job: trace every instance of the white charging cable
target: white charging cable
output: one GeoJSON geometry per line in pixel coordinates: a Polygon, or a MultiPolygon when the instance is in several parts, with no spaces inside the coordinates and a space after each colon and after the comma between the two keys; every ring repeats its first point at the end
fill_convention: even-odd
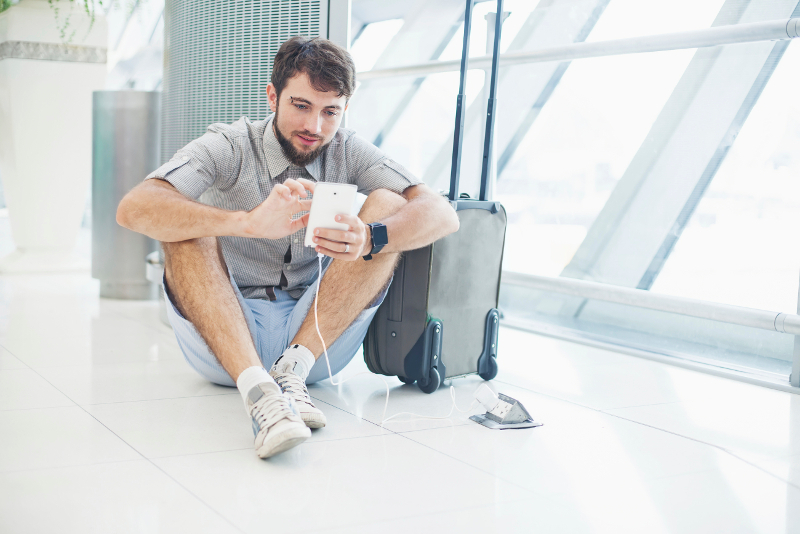
{"type": "Polygon", "coordinates": [[[368,372],[360,372],[346,379],[336,382],[333,378],[329,359],[325,342],[319,328],[317,303],[320,295],[320,283],[322,276],[322,262],[323,254],[318,252],[319,274],[317,280],[317,289],[314,301],[314,313],[316,329],[317,333],[322,344],[330,380],[333,385],[338,386],[358,376],[366,374],[380,378],[383,382],[386,389],[386,399],[380,425],[382,428],[386,422],[401,415],[408,415],[413,416],[409,421],[417,419],[432,419],[436,420],[447,419],[451,416],[454,410],[464,413],[472,410],[477,400],[477,399],[464,411],[457,406],[454,387],[450,385],[450,393],[452,401],[452,405],[450,410],[446,416],[427,416],[409,412],[400,412],[388,418],[386,418],[390,393],[390,389],[387,381],[381,376],[368,372]]]}

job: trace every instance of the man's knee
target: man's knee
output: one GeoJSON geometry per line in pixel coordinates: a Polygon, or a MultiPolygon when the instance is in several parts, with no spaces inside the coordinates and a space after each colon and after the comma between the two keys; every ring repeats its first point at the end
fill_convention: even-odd
{"type": "Polygon", "coordinates": [[[369,194],[359,214],[359,218],[366,223],[374,222],[394,214],[407,204],[407,199],[398,194],[386,189],[377,189],[369,194]]]}

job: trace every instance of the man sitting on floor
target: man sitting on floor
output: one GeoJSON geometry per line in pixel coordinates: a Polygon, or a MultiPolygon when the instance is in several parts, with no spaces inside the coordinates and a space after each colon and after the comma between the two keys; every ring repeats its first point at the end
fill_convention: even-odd
{"type": "Polygon", "coordinates": [[[310,436],[310,428],[324,427],[327,419],[313,403],[305,386],[327,377],[326,363],[318,359],[324,351],[310,310],[316,296],[317,252],[325,255],[319,310],[319,329],[328,346],[333,374],[341,370],[354,356],[389,285],[400,252],[419,248],[458,230],[458,218],[446,201],[370,143],[339,126],[355,86],[355,67],[348,52],[325,39],[296,37],[285,42],[277,53],[267,94],[273,116],[254,123],[244,117],[230,125],[214,124],[125,196],[118,209],[117,220],[123,226],[161,241],[166,258],[164,283],[169,318],[187,362],[201,375],[214,383],[238,387],[253,422],[257,455],[264,459],[297,445],[310,436]],[[303,246],[311,201],[307,196],[317,182],[354,183],[367,197],[357,217],[343,214],[337,220],[350,226],[347,231],[320,229],[314,234],[315,249],[303,246]],[[388,243],[381,248],[382,236],[388,235],[388,243]]]}

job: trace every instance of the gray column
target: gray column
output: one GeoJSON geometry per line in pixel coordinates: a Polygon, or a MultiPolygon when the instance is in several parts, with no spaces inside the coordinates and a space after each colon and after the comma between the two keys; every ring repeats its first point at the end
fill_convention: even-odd
{"type": "Polygon", "coordinates": [[[93,156],[92,179],[92,276],[100,281],[100,296],[108,298],[135,299],[151,299],[156,297],[157,287],[146,280],[145,257],[156,249],[157,244],[154,240],[121,227],[116,222],[116,210],[123,196],[159,165],[161,96],[159,92],[127,91],[96,91],[93,95],[93,156]]]}

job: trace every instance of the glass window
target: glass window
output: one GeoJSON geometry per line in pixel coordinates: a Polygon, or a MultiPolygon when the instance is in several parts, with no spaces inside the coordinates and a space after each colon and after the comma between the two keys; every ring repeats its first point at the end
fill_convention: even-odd
{"type": "Polygon", "coordinates": [[[403,25],[403,19],[393,19],[367,24],[360,32],[351,46],[350,52],[355,63],[357,72],[362,72],[372,69],[377,60],[403,25]]]}
{"type": "Polygon", "coordinates": [[[800,264],[800,249],[797,245],[796,229],[800,227],[800,105],[796,97],[796,89],[800,83],[800,48],[793,44],[788,48],[682,233],[651,290],[658,292],[768,310],[796,313],[800,264]]]}
{"type": "MultiPolygon", "coordinates": [[[[503,269],[557,277],[570,261],[637,151],[693,55],[694,49],[667,52],[586,59],[572,62],[497,180],[496,198],[504,204],[510,216],[503,269]]],[[[498,117],[520,116],[529,110],[516,102],[522,98],[504,94],[499,99],[499,107],[520,108],[518,113],[498,113],[498,117]]],[[[504,124],[498,119],[497,129],[516,129],[519,124],[504,124]]],[[[497,152],[503,152],[502,135],[498,135],[497,152]]],[[[531,79],[537,75],[536,67],[518,66],[530,70],[531,79]]]]}
{"type": "Polygon", "coordinates": [[[725,0],[673,0],[666,2],[659,0],[611,0],[586,41],[599,41],[702,29],[711,27],[725,0]]]}

